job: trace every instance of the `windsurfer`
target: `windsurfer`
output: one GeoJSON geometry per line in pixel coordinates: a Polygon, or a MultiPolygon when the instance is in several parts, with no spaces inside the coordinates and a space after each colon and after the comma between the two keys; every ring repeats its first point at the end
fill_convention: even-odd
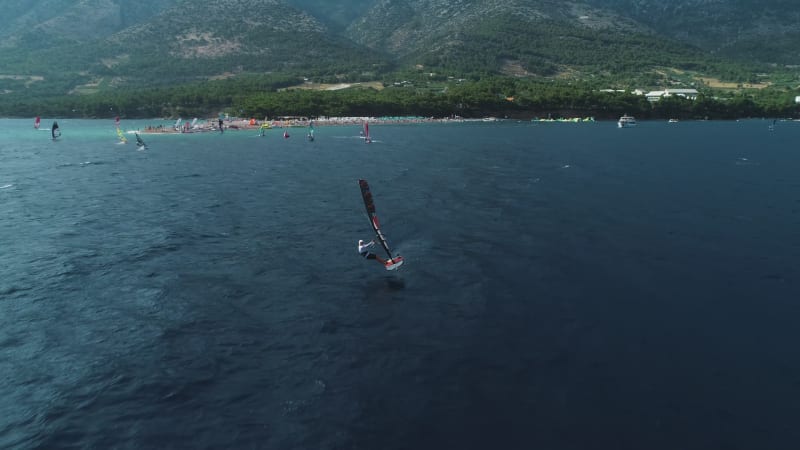
{"type": "Polygon", "coordinates": [[[140,150],[143,149],[147,149],[147,145],[146,144],[139,135],[137,132],[135,135],[136,136],[137,144],[140,150]]]}
{"type": "Polygon", "coordinates": [[[385,265],[386,261],[373,253],[368,251],[368,248],[374,245],[374,241],[371,241],[365,244],[363,240],[358,240],[358,251],[360,255],[366,259],[375,259],[380,263],[385,265]]]}

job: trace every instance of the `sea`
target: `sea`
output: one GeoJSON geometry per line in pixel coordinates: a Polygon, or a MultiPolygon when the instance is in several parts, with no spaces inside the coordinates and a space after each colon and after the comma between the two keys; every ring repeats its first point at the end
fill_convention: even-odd
{"type": "MultiPolygon", "coordinates": [[[[273,129],[261,138],[256,130],[184,134],[142,134],[148,149],[118,143],[113,120],[59,120],[61,139],[33,127],[33,119],[0,119],[0,449],[494,449],[796,449],[800,440],[800,122],[763,120],[725,121],[640,121],[636,128],[618,129],[615,122],[545,123],[522,121],[369,125],[373,142],[365,145],[358,125],[317,127],[315,141],[308,142],[303,128],[273,129]],[[357,180],[369,181],[383,234],[406,263],[396,272],[358,256],[356,241],[374,239],[357,180]]],[[[131,131],[168,122],[122,120],[121,128],[131,131]]]]}

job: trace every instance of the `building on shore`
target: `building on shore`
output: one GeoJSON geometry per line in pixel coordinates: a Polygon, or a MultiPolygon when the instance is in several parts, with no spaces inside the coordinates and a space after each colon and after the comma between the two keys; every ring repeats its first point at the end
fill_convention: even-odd
{"type": "Polygon", "coordinates": [[[653,102],[659,101],[662,97],[666,97],[675,96],[686,98],[690,100],[695,100],[698,95],[698,91],[695,89],[666,89],[662,91],[652,91],[645,94],[648,101],[653,102]]]}

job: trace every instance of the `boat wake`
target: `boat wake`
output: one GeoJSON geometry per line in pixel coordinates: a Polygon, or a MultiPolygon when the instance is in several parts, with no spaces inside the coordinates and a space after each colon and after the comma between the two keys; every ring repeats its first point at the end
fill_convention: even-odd
{"type": "Polygon", "coordinates": [[[751,162],[748,158],[742,157],[737,159],[735,162],[735,165],[742,166],[760,165],[756,162],[751,162]]]}

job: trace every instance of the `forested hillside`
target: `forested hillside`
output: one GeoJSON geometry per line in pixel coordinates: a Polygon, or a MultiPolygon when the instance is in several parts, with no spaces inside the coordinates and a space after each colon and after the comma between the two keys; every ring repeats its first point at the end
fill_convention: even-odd
{"type": "MultiPolygon", "coordinates": [[[[64,106],[75,96],[111,97],[162,89],[177,91],[187,85],[198,92],[225,83],[247,89],[254,86],[281,88],[301,83],[406,82],[412,80],[415,93],[435,90],[425,83],[453,80],[476,81],[506,77],[536,81],[579,82],[601,87],[653,89],[668,86],[707,88],[716,85],[736,90],[748,83],[772,89],[791,89],[798,86],[800,6],[786,0],[744,1],[681,0],[667,3],[650,0],[375,0],[219,0],[211,3],[188,0],[25,0],[0,0],[0,100],[12,110],[65,97],[64,106]]],[[[225,95],[203,103],[214,109],[230,97],[225,95]]],[[[173,111],[165,106],[158,111],[173,111]]]]}
{"type": "Polygon", "coordinates": [[[289,4],[307,12],[319,20],[336,29],[343,29],[360,17],[372,6],[377,3],[376,0],[347,0],[331,1],[309,0],[285,0],[289,4]]]}
{"type": "Polygon", "coordinates": [[[795,0],[686,0],[666,2],[659,0],[585,0],[588,4],[609,9],[616,13],[625,15],[655,30],[660,36],[679,40],[722,55],[740,60],[800,65],[800,49],[797,44],[800,33],[800,4],[795,0]]]}
{"type": "Polygon", "coordinates": [[[39,50],[54,47],[63,44],[76,44],[89,42],[107,37],[128,27],[136,25],[152,18],[178,3],[178,0],[139,0],[132,2],[117,0],[85,0],[81,1],[59,0],[0,0],[1,21],[0,26],[0,50],[5,49],[19,48],[27,50],[39,50]]]}

